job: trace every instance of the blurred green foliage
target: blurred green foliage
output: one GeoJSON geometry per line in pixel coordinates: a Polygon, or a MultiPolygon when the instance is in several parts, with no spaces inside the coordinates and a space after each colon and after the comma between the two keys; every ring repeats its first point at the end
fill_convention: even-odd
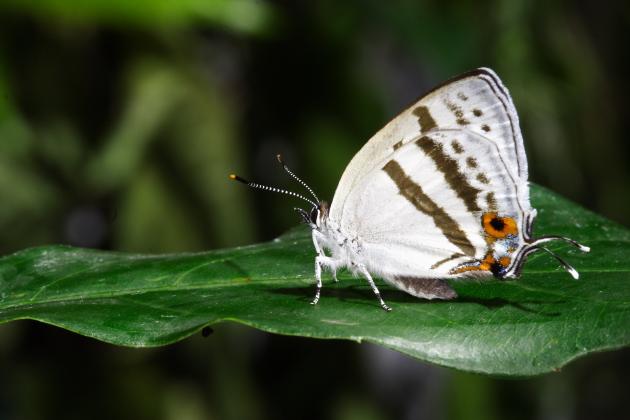
{"type": "MultiPolygon", "coordinates": [[[[630,187],[625,115],[629,65],[630,11],[625,3],[541,1],[423,1],[379,2],[212,0],[105,1],[5,0],[0,5],[0,251],[5,253],[33,245],[56,243],[143,252],[199,250],[270,239],[297,222],[289,201],[277,196],[252,193],[227,183],[226,174],[235,170],[262,182],[290,185],[273,160],[278,151],[321,195],[330,199],[343,168],[358,148],[379,128],[419,94],[448,77],[483,64],[496,69],[510,89],[519,111],[533,179],[621,223],[630,224],[630,187]]],[[[628,352],[579,363],[559,375],[519,383],[464,376],[430,366],[404,365],[406,359],[366,347],[265,336],[225,326],[207,340],[193,339],[164,350],[138,352],[109,347],[31,324],[0,327],[0,356],[4,373],[0,386],[1,418],[226,418],[461,418],[474,409],[485,418],[576,417],[620,418],[622,396],[627,394],[628,352]]]]}
{"type": "Polygon", "coordinates": [[[169,28],[185,28],[195,24],[215,26],[233,31],[255,34],[259,34],[267,28],[272,18],[271,9],[266,3],[254,0],[138,0],[134,1],[116,0],[92,0],[88,2],[75,2],[60,0],[3,0],[2,7],[6,10],[22,12],[37,17],[45,21],[56,20],[65,25],[111,25],[122,28],[142,27],[151,30],[169,28]]]}

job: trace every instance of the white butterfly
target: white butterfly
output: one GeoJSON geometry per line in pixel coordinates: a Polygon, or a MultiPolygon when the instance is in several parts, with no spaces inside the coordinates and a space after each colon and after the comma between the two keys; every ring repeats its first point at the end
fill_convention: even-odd
{"type": "Polygon", "coordinates": [[[368,280],[383,309],[390,310],[381,297],[372,277],[376,276],[414,296],[429,299],[454,299],[457,295],[444,279],[493,276],[500,279],[518,277],[528,255],[538,250],[544,250],[553,255],[574,278],[578,279],[578,272],[542,244],[555,240],[565,240],[587,253],[589,248],[565,237],[549,236],[533,239],[531,233],[536,211],[529,203],[528,168],[517,114],[508,91],[493,70],[481,68],[455,78],[434,89],[396,117],[370,139],[354,157],[343,173],[331,205],[321,201],[307,185],[291,172],[278,156],[285,170],[309,191],[315,202],[296,193],[249,182],[235,175],[229,177],[253,187],[292,195],[312,203],[311,213],[296,208],[312,229],[312,239],[317,254],[315,261],[316,293],[312,303],[316,304],[320,298],[322,268],[330,269],[336,281],[336,271],[344,268],[368,280]]]}

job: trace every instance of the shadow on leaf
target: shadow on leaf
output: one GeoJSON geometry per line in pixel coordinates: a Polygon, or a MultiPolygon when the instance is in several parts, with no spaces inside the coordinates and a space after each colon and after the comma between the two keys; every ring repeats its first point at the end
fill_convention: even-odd
{"type": "MultiPolygon", "coordinates": [[[[560,312],[549,312],[532,308],[527,305],[558,305],[566,302],[562,300],[553,300],[529,299],[516,302],[500,297],[483,297],[461,296],[453,300],[430,300],[417,298],[399,290],[385,289],[382,293],[383,298],[388,302],[424,305],[440,305],[457,303],[481,305],[490,310],[496,310],[508,307],[524,312],[550,317],[562,316],[560,312]]],[[[342,302],[350,301],[354,304],[365,304],[379,308],[379,304],[370,288],[354,285],[343,287],[322,287],[321,299],[336,298],[342,302]]],[[[307,304],[314,297],[315,287],[274,288],[273,293],[296,296],[307,304]]]]}

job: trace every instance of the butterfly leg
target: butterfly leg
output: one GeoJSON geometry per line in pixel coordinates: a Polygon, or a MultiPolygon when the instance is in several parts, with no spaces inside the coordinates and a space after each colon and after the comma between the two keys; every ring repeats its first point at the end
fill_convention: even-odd
{"type": "MultiPolygon", "coordinates": [[[[312,232],[312,240],[318,257],[322,257],[325,261],[325,265],[331,270],[332,276],[335,282],[339,282],[338,281],[336,273],[338,264],[334,263],[330,258],[325,256],[325,255],[322,251],[320,246],[318,240],[321,234],[317,230],[313,229],[312,232]]],[[[317,267],[316,270],[317,273],[317,267]]]]}
{"type": "Polygon", "coordinates": [[[322,271],[321,267],[321,263],[319,259],[319,254],[316,258],[315,263],[315,275],[317,283],[315,296],[311,302],[309,302],[313,305],[317,304],[320,298],[321,288],[322,288],[321,271],[322,271]]]}
{"type": "Polygon", "coordinates": [[[391,308],[385,303],[380,294],[380,293],[371,276],[365,267],[366,266],[360,265],[359,268],[364,277],[366,278],[378,300],[382,308],[387,311],[391,311],[391,308]]]}
{"type": "Polygon", "coordinates": [[[316,253],[315,266],[315,275],[317,283],[315,296],[311,303],[313,305],[317,304],[319,300],[322,286],[321,276],[322,266],[321,258],[322,254],[321,248],[318,241],[318,231],[314,229],[312,231],[312,239],[316,253]]]}
{"type": "Polygon", "coordinates": [[[316,293],[314,298],[311,302],[313,305],[318,303],[320,296],[322,286],[322,282],[321,277],[322,268],[327,268],[332,271],[336,281],[336,270],[339,266],[340,262],[329,257],[322,255],[318,255],[315,260],[315,275],[317,283],[316,289],[316,293]]]}
{"type": "Polygon", "coordinates": [[[323,267],[327,267],[331,270],[336,282],[336,272],[337,264],[332,258],[325,256],[319,244],[318,238],[320,234],[317,230],[313,229],[312,232],[312,240],[316,251],[315,266],[315,275],[317,284],[315,296],[311,302],[313,305],[317,304],[320,298],[322,285],[321,274],[323,267]]]}

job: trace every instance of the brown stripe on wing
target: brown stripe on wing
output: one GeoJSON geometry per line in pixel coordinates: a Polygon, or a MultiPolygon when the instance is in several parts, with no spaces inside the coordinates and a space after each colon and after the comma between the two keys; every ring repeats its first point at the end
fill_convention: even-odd
{"type": "Polygon", "coordinates": [[[434,269],[438,267],[443,264],[456,259],[464,256],[465,255],[460,253],[456,253],[448,257],[438,261],[429,268],[434,269]]]}
{"type": "Polygon", "coordinates": [[[426,106],[418,106],[412,111],[414,115],[418,118],[418,121],[420,125],[421,133],[424,133],[438,126],[426,106]]]}
{"type": "Polygon", "coordinates": [[[399,193],[404,197],[420,211],[432,218],[435,224],[442,232],[449,242],[461,249],[464,254],[471,256],[475,256],[475,248],[469,240],[456,221],[449,216],[444,209],[438,206],[429,196],[425,194],[420,185],[414,182],[404,171],[398,162],[394,160],[391,160],[382,168],[394,182],[399,189],[399,193]]]}
{"type": "Polygon", "coordinates": [[[465,176],[460,170],[458,162],[447,155],[444,151],[441,143],[436,142],[428,136],[424,136],[415,142],[425,153],[429,157],[433,160],[440,172],[442,172],[449,186],[456,192],[457,196],[463,200],[467,208],[471,212],[479,212],[481,210],[477,203],[477,196],[481,191],[470,184],[465,176]]]}

